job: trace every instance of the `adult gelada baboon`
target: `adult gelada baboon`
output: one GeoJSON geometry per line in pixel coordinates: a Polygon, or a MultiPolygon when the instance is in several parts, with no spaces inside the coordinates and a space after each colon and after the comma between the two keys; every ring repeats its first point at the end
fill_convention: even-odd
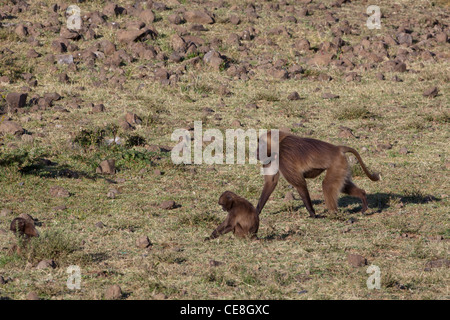
{"type": "Polygon", "coordinates": [[[271,138],[272,130],[266,134],[261,135],[259,141],[259,147],[257,153],[258,160],[261,160],[260,153],[262,142],[267,144],[267,153],[263,167],[271,166],[267,160],[272,161],[278,161],[279,170],[276,173],[264,175],[264,186],[256,210],[259,215],[268,199],[278,183],[280,173],[290,184],[296,188],[308,211],[311,217],[315,217],[315,212],[312,205],[305,178],[314,178],[318,176],[326,169],[326,174],[322,184],[325,203],[329,211],[333,212],[337,211],[337,200],[340,192],[360,198],[362,202],[362,212],[364,213],[368,208],[366,193],[363,189],[358,188],[351,180],[351,174],[345,153],[350,152],[354,154],[366,175],[373,181],[379,180],[379,174],[370,173],[356,150],[346,146],[336,146],[329,143],[314,139],[308,138],[302,138],[283,131],[278,131],[279,136],[278,143],[278,153],[272,153],[271,138]]]}

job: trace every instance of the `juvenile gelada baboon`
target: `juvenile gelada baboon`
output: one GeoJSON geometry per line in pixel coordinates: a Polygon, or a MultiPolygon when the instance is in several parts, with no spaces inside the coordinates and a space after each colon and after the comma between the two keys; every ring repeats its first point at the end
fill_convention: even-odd
{"type": "Polygon", "coordinates": [[[35,227],[33,222],[29,219],[25,219],[21,217],[16,217],[18,218],[13,219],[10,225],[10,230],[14,233],[25,238],[26,239],[39,236],[39,234],[35,227]]]}
{"type": "Polygon", "coordinates": [[[225,191],[219,198],[218,204],[222,206],[223,210],[229,212],[224,222],[218,226],[206,240],[214,239],[221,235],[225,234],[231,231],[238,237],[243,238],[247,237],[256,238],[259,226],[259,218],[254,207],[250,202],[230,191],[225,191]]]}
{"type": "MultiPolygon", "coordinates": [[[[375,173],[370,173],[359,154],[355,149],[345,146],[337,146],[329,143],[314,139],[299,137],[284,131],[278,131],[279,135],[278,144],[278,153],[272,154],[271,141],[271,137],[272,131],[268,131],[266,135],[264,134],[260,136],[259,143],[267,143],[267,154],[263,168],[270,165],[267,160],[273,161],[278,159],[279,163],[279,170],[273,174],[264,175],[264,186],[256,210],[259,215],[268,199],[278,183],[280,173],[290,184],[296,188],[308,211],[311,217],[316,217],[315,212],[313,208],[305,179],[318,177],[322,172],[326,170],[326,174],[322,184],[325,203],[329,211],[334,212],[338,211],[337,202],[340,191],[341,192],[360,198],[362,202],[362,212],[364,213],[368,208],[366,193],[363,189],[358,188],[351,180],[351,174],[345,153],[349,152],[354,154],[366,175],[373,181],[379,181],[379,175],[375,173]]],[[[260,148],[257,149],[257,159],[261,161],[259,152],[260,148]]]]}

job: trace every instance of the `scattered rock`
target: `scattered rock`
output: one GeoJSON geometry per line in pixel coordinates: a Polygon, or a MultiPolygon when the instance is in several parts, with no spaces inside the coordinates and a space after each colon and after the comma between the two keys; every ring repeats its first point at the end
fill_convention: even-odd
{"type": "Polygon", "coordinates": [[[68,192],[65,188],[58,186],[54,186],[49,189],[49,194],[53,197],[65,198],[70,196],[69,190],[68,192]]]}
{"type": "Polygon", "coordinates": [[[174,201],[170,200],[166,201],[165,201],[161,203],[159,207],[162,209],[167,210],[174,209],[176,205],[174,201]]]}
{"type": "Polygon", "coordinates": [[[439,89],[435,86],[424,90],[423,92],[423,96],[426,97],[432,98],[436,97],[439,92],[439,89]]]}
{"type": "Polygon", "coordinates": [[[141,11],[139,15],[139,17],[144,23],[148,25],[154,22],[155,18],[155,16],[152,10],[150,9],[146,9],[142,11],[141,11]]]}
{"type": "Polygon", "coordinates": [[[155,31],[148,28],[142,28],[144,29],[136,30],[119,30],[117,33],[117,40],[122,43],[131,43],[135,41],[141,40],[149,36],[153,39],[157,37],[155,36],[157,35],[155,31]]]}
{"type": "Polygon", "coordinates": [[[133,124],[138,124],[138,125],[142,123],[142,119],[135,114],[130,112],[129,112],[125,115],[125,119],[128,123],[133,124]]]}
{"type": "Polygon", "coordinates": [[[6,97],[6,101],[9,107],[13,109],[21,108],[25,106],[27,97],[27,93],[9,93],[6,97]]]}
{"type": "Polygon", "coordinates": [[[212,24],[215,22],[214,20],[208,13],[197,10],[193,10],[195,11],[188,11],[184,12],[183,16],[186,21],[192,23],[208,24],[212,24]]]}
{"type": "Polygon", "coordinates": [[[119,285],[112,285],[108,287],[105,292],[105,299],[108,300],[117,300],[121,298],[122,296],[122,291],[119,285]]]}
{"type": "Polygon", "coordinates": [[[323,53],[319,52],[312,58],[308,61],[308,64],[313,65],[324,66],[328,66],[331,62],[334,57],[334,55],[330,53],[323,53]]]}
{"type": "Polygon", "coordinates": [[[444,259],[438,259],[436,260],[428,261],[425,266],[424,272],[425,271],[430,271],[433,269],[438,268],[442,268],[444,267],[449,268],[450,266],[450,260],[444,259]]]}
{"type": "Polygon", "coordinates": [[[224,264],[223,262],[217,261],[212,259],[209,261],[209,265],[212,267],[217,267],[224,264]]]}
{"type": "Polygon", "coordinates": [[[52,268],[52,269],[56,268],[57,265],[56,265],[55,261],[51,259],[46,259],[48,260],[43,260],[38,263],[36,267],[36,269],[41,269],[52,268]]]}
{"type": "Polygon", "coordinates": [[[392,145],[388,143],[380,143],[382,144],[377,144],[377,150],[379,151],[388,150],[392,149],[392,145]]]}
{"type": "Polygon", "coordinates": [[[231,24],[235,25],[239,25],[241,21],[239,17],[236,15],[231,15],[228,19],[231,24]]]}
{"type": "Polygon", "coordinates": [[[240,121],[236,119],[237,120],[234,120],[231,124],[232,127],[237,128],[241,127],[242,125],[240,121]]]}
{"type": "Polygon", "coordinates": [[[142,236],[136,240],[136,246],[139,248],[144,249],[150,247],[152,244],[147,236],[142,236]]]}
{"type": "Polygon", "coordinates": [[[397,35],[397,40],[400,45],[405,44],[403,45],[410,46],[411,46],[413,41],[411,34],[406,33],[402,32],[397,35]]]}
{"type": "Polygon", "coordinates": [[[301,98],[299,94],[297,94],[299,93],[295,91],[293,92],[292,93],[288,95],[287,99],[292,101],[296,100],[300,100],[301,98]]]}
{"type": "Polygon", "coordinates": [[[344,126],[340,127],[340,131],[338,135],[339,137],[344,138],[350,138],[354,137],[353,130],[347,127],[342,127],[344,126]]]}
{"type": "Polygon", "coordinates": [[[106,225],[101,221],[100,221],[96,223],[95,226],[100,229],[104,228],[106,225]]]}
{"type": "Polygon", "coordinates": [[[211,66],[216,70],[220,70],[220,69],[225,61],[222,55],[216,51],[215,50],[211,50],[204,55],[203,60],[205,63],[211,66]]]}
{"type": "Polygon", "coordinates": [[[116,172],[115,163],[115,159],[107,159],[109,160],[105,160],[100,163],[96,170],[96,173],[103,174],[115,174],[116,172]]]}
{"type": "Polygon", "coordinates": [[[177,25],[181,24],[185,21],[177,14],[170,14],[167,18],[170,23],[177,25]]]}
{"type": "Polygon", "coordinates": [[[18,24],[14,31],[18,37],[19,36],[21,38],[25,38],[28,34],[28,29],[22,24],[18,24]]]}
{"type": "Polygon", "coordinates": [[[323,99],[335,99],[339,98],[339,95],[334,94],[330,93],[323,93],[322,96],[323,99]]]}
{"type": "Polygon", "coordinates": [[[6,135],[7,134],[16,135],[20,135],[24,133],[25,131],[21,126],[16,123],[12,121],[7,121],[9,120],[1,122],[0,125],[0,134],[6,135]]]}
{"type": "Polygon", "coordinates": [[[440,43],[444,43],[448,42],[448,36],[445,32],[441,32],[437,34],[435,38],[436,38],[436,41],[440,43]]]}
{"type": "Polygon", "coordinates": [[[377,73],[376,76],[377,79],[380,80],[385,80],[385,78],[384,74],[380,73],[377,73]]]}
{"type": "Polygon", "coordinates": [[[168,297],[163,293],[156,293],[156,294],[152,296],[154,300],[166,300],[168,297]]]}
{"type": "Polygon", "coordinates": [[[356,254],[348,254],[347,259],[348,263],[353,266],[356,267],[360,267],[366,265],[367,265],[367,261],[363,256],[356,254]]]}
{"type": "Polygon", "coordinates": [[[105,112],[105,106],[102,104],[97,104],[92,107],[92,112],[95,113],[105,112]]]}
{"type": "Polygon", "coordinates": [[[39,296],[34,292],[31,292],[27,295],[26,300],[40,300],[39,296]]]}

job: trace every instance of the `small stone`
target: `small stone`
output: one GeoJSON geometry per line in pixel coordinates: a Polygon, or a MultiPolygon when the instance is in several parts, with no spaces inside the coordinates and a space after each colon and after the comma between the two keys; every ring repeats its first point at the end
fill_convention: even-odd
{"type": "Polygon", "coordinates": [[[70,196],[70,195],[69,191],[68,191],[62,187],[58,186],[54,186],[49,189],[49,193],[52,197],[56,197],[65,198],[70,196]]]}
{"type": "Polygon", "coordinates": [[[169,201],[165,201],[161,203],[159,207],[162,209],[167,210],[169,210],[175,208],[175,202],[172,200],[167,200],[169,201]]]}
{"type": "Polygon", "coordinates": [[[153,295],[153,299],[156,300],[166,300],[168,297],[163,293],[155,293],[157,294],[153,295]]]}
{"type": "Polygon", "coordinates": [[[16,123],[12,121],[2,121],[4,122],[0,123],[0,134],[4,134],[19,135],[23,134],[25,132],[23,128],[19,125],[16,123]]]}
{"type": "Polygon", "coordinates": [[[150,247],[152,244],[147,236],[142,236],[136,240],[136,246],[139,248],[144,249],[150,247]]]}
{"type": "Polygon", "coordinates": [[[217,267],[224,264],[223,262],[217,261],[212,259],[209,261],[209,265],[212,267],[217,267]]]}
{"type": "Polygon", "coordinates": [[[113,285],[109,287],[108,287],[106,291],[105,292],[105,299],[108,300],[117,300],[121,298],[122,296],[122,291],[119,285],[113,285]]]}
{"type": "Polygon", "coordinates": [[[116,195],[117,193],[110,190],[107,194],[107,197],[113,199],[117,198],[116,197],[116,195]]]}
{"type": "Polygon", "coordinates": [[[102,104],[97,104],[92,107],[92,112],[95,113],[105,112],[105,106],[102,104]]]}
{"type": "Polygon", "coordinates": [[[109,160],[105,160],[100,163],[96,170],[96,173],[105,174],[114,174],[116,173],[115,164],[115,160],[113,159],[107,159],[109,160]]]}
{"type": "Polygon", "coordinates": [[[46,259],[48,260],[44,260],[40,261],[36,267],[36,269],[41,269],[52,268],[52,269],[56,268],[56,264],[54,260],[50,259],[46,259]]]}
{"type": "Polygon", "coordinates": [[[376,76],[377,79],[380,80],[385,80],[385,76],[381,73],[377,73],[376,76]]]}
{"type": "Polygon", "coordinates": [[[24,107],[26,103],[27,95],[26,93],[9,93],[6,97],[6,101],[9,107],[12,108],[17,109],[15,108],[20,108],[24,107]]]}
{"type": "Polygon", "coordinates": [[[26,299],[29,300],[40,300],[39,296],[34,292],[30,292],[27,296],[26,299]]]}
{"type": "Polygon", "coordinates": [[[367,265],[367,261],[363,256],[356,254],[348,254],[347,259],[348,263],[353,266],[356,267],[360,267],[366,265],[367,265]]]}
{"type": "Polygon", "coordinates": [[[423,96],[426,97],[432,98],[436,97],[439,92],[439,89],[435,86],[433,87],[431,87],[425,90],[424,89],[423,96]]]}
{"type": "Polygon", "coordinates": [[[128,123],[133,124],[138,124],[138,125],[142,123],[142,122],[141,118],[136,115],[136,114],[129,112],[125,115],[125,119],[128,123]]]}
{"type": "Polygon", "coordinates": [[[236,25],[240,24],[241,20],[240,19],[237,15],[231,15],[228,20],[229,20],[230,23],[234,25],[236,25]]]}
{"type": "Polygon", "coordinates": [[[234,120],[231,124],[232,127],[238,128],[242,126],[241,122],[238,120],[234,120]]]}
{"type": "Polygon", "coordinates": [[[295,91],[293,92],[292,93],[288,95],[287,99],[292,101],[301,99],[300,94],[299,96],[298,92],[295,91]]]}
{"type": "Polygon", "coordinates": [[[339,95],[334,94],[330,93],[323,93],[322,96],[323,99],[335,99],[339,98],[339,95]]]}
{"type": "Polygon", "coordinates": [[[450,266],[450,260],[444,259],[436,259],[438,260],[433,260],[429,261],[426,263],[424,271],[430,271],[433,269],[438,268],[442,268],[444,267],[449,268],[450,266]]]}
{"type": "Polygon", "coordinates": [[[397,40],[400,45],[403,44],[405,44],[407,46],[411,46],[413,41],[412,36],[410,34],[402,32],[397,35],[397,40]]]}
{"type": "Polygon", "coordinates": [[[213,24],[214,20],[210,15],[205,12],[199,11],[200,10],[195,10],[193,11],[188,11],[184,12],[183,16],[186,21],[192,23],[209,24],[213,24]]]}
{"type": "Polygon", "coordinates": [[[139,15],[139,17],[144,23],[148,25],[154,22],[155,18],[155,16],[151,9],[146,9],[142,11],[141,11],[139,15]]]}
{"type": "Polygon", "coordinates": [[[27,27],[26,27],[22,24],[18,24],[16,28],[14,30],[16,34],[17,35],[22,38],[26,37],[28,35],[28,31],[27,27]]]}
{"type": "Polygon", "coordinates": [[[178,25],[182,23],[183,23],[183,19],[177,14],[170,14],[167,18],[169,22],[173,24],[178,25]]]}
{"type": "Polygon", "coordinates": [[[102,222],[100,221],[95,224],[96,227],[101,229],[105,227],[105,224],[102,222]]]}
{"type": "Polygon", "coordinates": [[[440,32],[442,33],[438,33],[435,38],[436,38],[436,41],[442,43],[446,43],[448,41],[448,37],[446,33],[444,32],[440,32]]]}

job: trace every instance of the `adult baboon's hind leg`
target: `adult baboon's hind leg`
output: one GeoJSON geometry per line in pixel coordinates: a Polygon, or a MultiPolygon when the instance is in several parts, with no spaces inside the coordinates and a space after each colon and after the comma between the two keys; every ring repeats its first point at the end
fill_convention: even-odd
{"type": "Polygon", "coordinates": [[[336,213],[338,210],[337,201],[340,192],[345,183],[347,175],[347,166],[336,166],[328,169],[325,177],[322,184],[325,201],[328,211],[336,213]]]}
{"type": "Polygon", "coordinates": [[[368,208],[368,204],[365,190],[358,188],[351,180],[347,180],[342,190],[342,192],[351,196],[357,197],[361,199],[362,203],[362,213],[364,213],[368,208]]]}

